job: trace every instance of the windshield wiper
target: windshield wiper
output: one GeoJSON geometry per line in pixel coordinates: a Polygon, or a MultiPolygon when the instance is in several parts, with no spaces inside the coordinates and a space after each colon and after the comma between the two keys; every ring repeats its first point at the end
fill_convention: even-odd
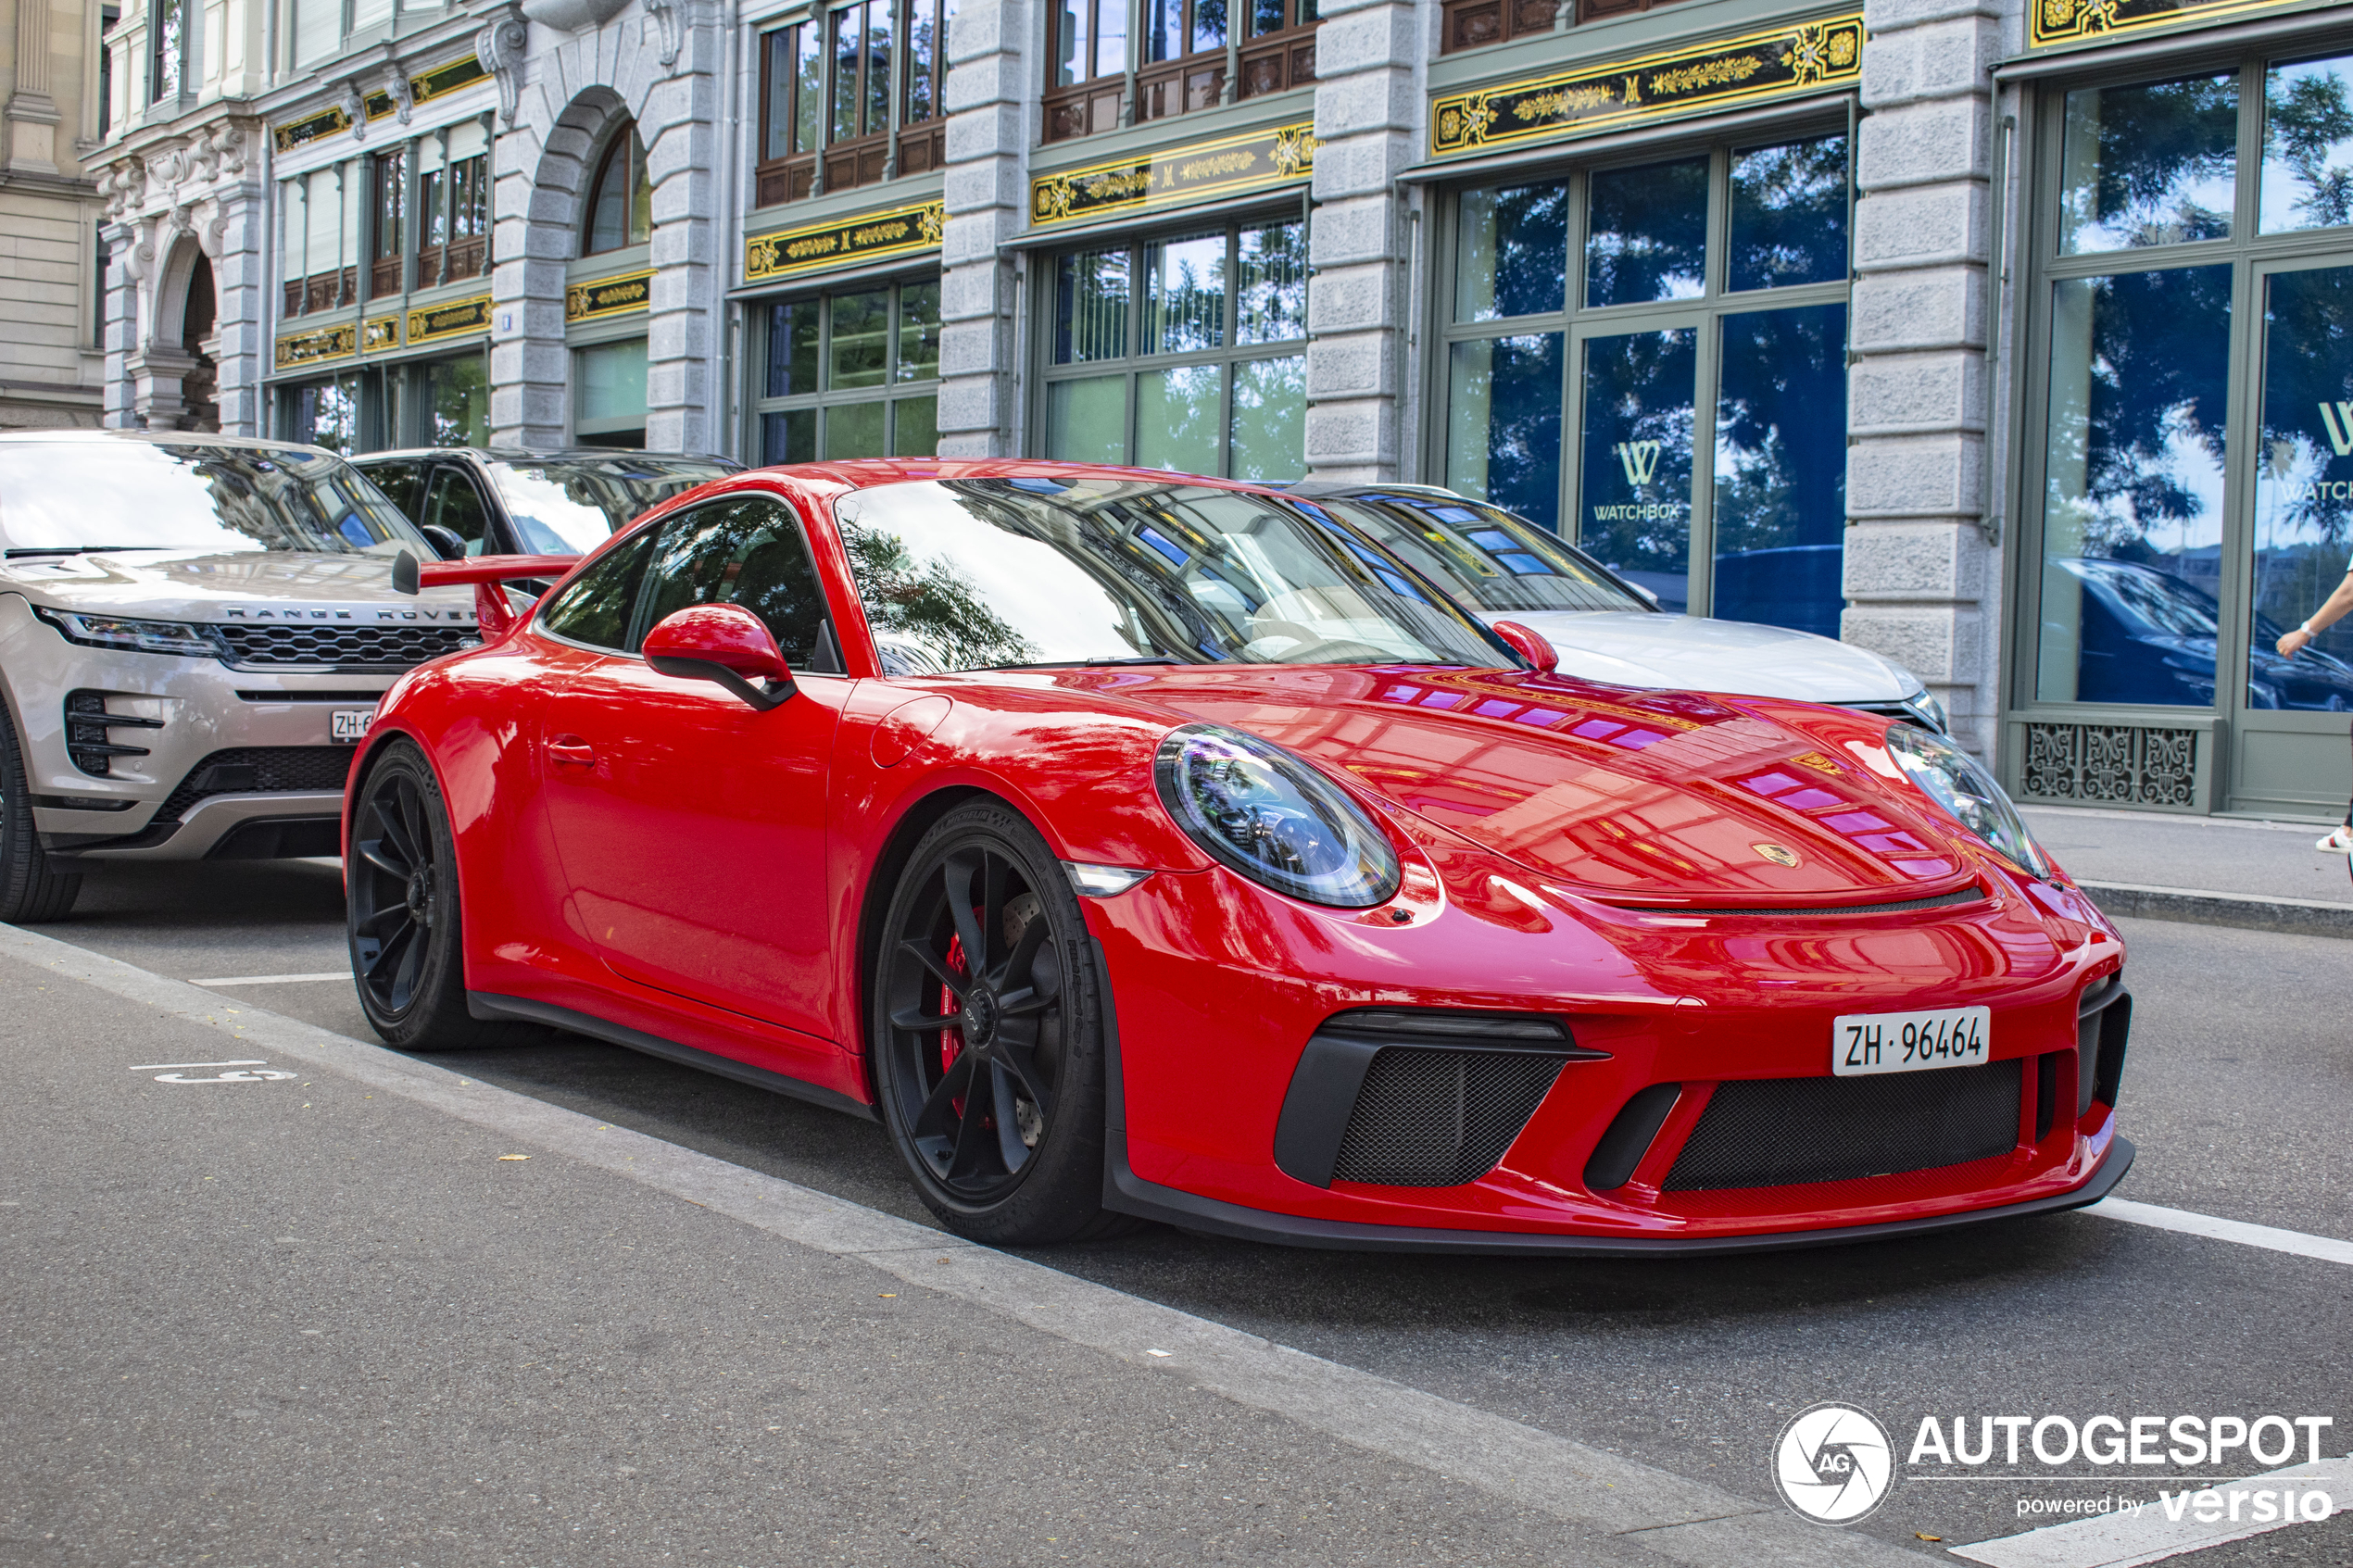
{"type": "Polygon", "coordinates": [[[9,548],[5,551],[6,558],[11,559],[27,557],[72,555],[87,553],[120,553],[136,551],[163,550],[182,547],[161,546],[57,546],[9,548]]]}

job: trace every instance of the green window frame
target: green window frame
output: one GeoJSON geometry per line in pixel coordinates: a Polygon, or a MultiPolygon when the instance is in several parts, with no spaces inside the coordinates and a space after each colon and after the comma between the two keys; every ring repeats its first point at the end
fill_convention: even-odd
{"type": "Polygon", "coordinates": [[[749,448],[771,464],[893,456],[933,456],[937,448],[937,407],[939,375],[940,281],[932,276],[838,285],[761,299],[752,308],[757,352],[750,364],[749,448]]]}
{"type": "Polygon", "coordinates": [[[1055,459],[1155,468],[1236,479],[1288,481],[1305,475],[1307,220],[1288,212],[1252,219],[1174,225],[1148,235],[1113,237],[1051,254],[1037,270],[1038,382],[1029,444],[1035,455],[1055,459]]]}

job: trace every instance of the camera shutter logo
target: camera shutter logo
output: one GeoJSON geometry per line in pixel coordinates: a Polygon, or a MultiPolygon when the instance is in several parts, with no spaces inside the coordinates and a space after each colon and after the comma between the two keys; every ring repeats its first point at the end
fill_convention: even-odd
{"type": "Polygon", "coordinates": [[[1892,1445],[1884,1427],[1869,1412],[1838,1403],[1821,1403],[1802,1411],[1783,1428],[1774,1450],[1775,1477],[1780,1491],[1792,1509],[1810,1521],[1842,1526],[1866,1517],[1881,1505],[1894,1476],[1892,1445]]]}

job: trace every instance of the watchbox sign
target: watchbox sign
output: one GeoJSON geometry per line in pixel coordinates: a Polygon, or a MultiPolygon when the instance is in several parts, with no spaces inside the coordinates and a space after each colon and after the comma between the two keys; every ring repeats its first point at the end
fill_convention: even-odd
{"type": "Polygon", "coordinates": [[[1608,65],[1574,68],[1509,84],[1441,96],[1432,105],[1432,154],[1442,156],[1583,135],[1632,123],[1829,90],[1859,81],[1864,19],[1858,15],[1793,25],[1608,65]]]}

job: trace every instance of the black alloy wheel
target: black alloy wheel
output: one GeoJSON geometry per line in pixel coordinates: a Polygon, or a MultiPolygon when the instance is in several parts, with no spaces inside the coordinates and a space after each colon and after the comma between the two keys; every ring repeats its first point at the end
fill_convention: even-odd
{"type": "Polygon", "coordinates": [[[1105,1060],[1095,965],[1076,896],[1044,840],[1015,811],[993,802],[951,810],[925,835],[908,863],[886,917],[873,988],[875,1082],[886,1121],[926,1204],[958,1235],[1000,1245],[1036,1245],[1110,1234],[1128,1223],[1101,1210],[1105,1060]]]}
{"type": "Polygon", "coordinates": [[[387,1043],[400,1049],[424,1051],[510,1044],[531,1036],[531,1026],[475,1020],[466,1010],[460,938],[461,912],[452,836],[438,783],[422,752],[406,740],[395,742],[373,762],[359,791],[346,858],[349,945],[359,998],[371,1024],[387,1043]]]}
{"type": "Polygon", "coordinates": [[[79,872],[61,872],[42,845],[34,822],[27,776],[12,718],[0,707],[0,922],[29,923],[60,919],[70,912],[83,881],[79,872]]]}

